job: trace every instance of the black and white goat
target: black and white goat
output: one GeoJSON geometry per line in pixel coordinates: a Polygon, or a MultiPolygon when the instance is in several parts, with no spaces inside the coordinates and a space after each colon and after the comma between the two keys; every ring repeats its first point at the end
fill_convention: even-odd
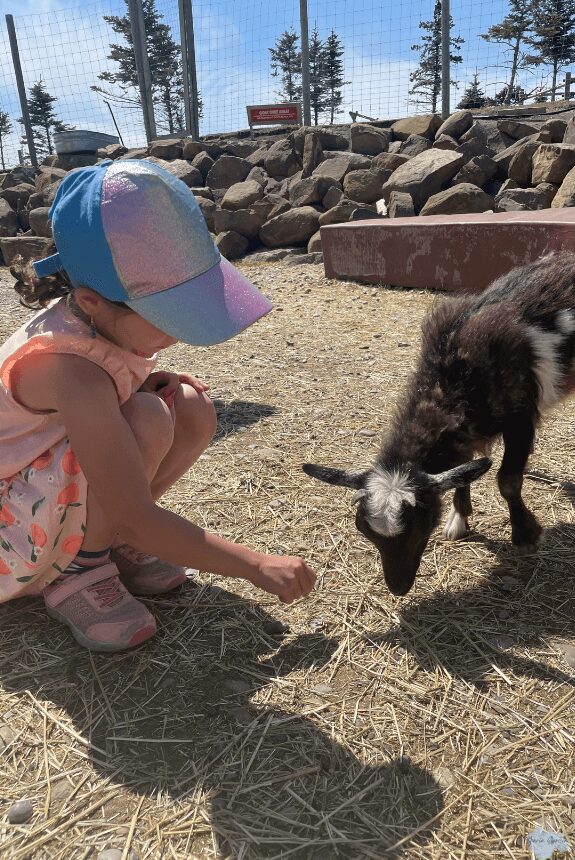
{"type": "Polygon", "coordinates": [[[446,300],[430,313],[423,324],[421,352],[417,369],[406,389],[374,467],[366,471],[348,471],[305,464],[304,472],[325,482],[356,489],[356,526],[380,551],[386,581],[393,594],[405,595],[412,587],[424,550],[441,514],[441,495],[452,489],[456,490],[444,533],[450,540],[464,536],[468,528],[468,518],[472,511],[469,485],[490,469],[490,458],[472,459],[476,453],[488,453],[495,438],[503,436],[504,453],[498,474],[498,487],[509,508],[513,543],[520,546],[537,544],[542,528],[521,498],[524,469],[532,449],[536,427],[543,413],[575,391],[575,254],[561,252],[515,270],[497,280],[483,294],[446,300]]]}

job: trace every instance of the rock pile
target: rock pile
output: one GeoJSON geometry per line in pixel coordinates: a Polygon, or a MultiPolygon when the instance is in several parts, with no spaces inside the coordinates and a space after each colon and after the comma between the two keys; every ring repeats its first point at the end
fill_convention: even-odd
{"type": "Polygon", "coordinates": [[[108,159],[142,158],[159,164],[180,178],[196,197],[221,253],[232,260],[249,252],[298,246],[315,256],[321,251],[320,226],[362,218],[397,217],[494,211],[519,211],[575,205],[575,111],[548,119],[543,115],[525,120],[506,118],[475,119],[471,111],[459,111],[443,122],[437,115],[409,117],[385,126],[357,123],[335,129],[302,127],[282,138],[194,140],[190,138],[154,141],[148,148],[129,150],[115,144],[93,155],[48,156],[37,171],[22,165],[0,176],[0,251],[7,265],[19,254],[30,260],[52,252],[52,237],[47,211],[67,170],[108,159]]]}

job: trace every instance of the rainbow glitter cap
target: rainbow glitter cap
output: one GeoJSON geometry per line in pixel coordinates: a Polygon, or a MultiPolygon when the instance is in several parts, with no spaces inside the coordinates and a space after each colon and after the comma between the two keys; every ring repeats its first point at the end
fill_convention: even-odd
{"type": "Polygon", "coordinates": [[[156,164],[141,160],[106,161],[95,166],[73,170],[61,182],[49,212],[57,253],[33,264],[40,278],[64,269],[74,285],[88,287],[110,300],[123,302],[163,332],[180,341],[196,345],[211,345],[231,338],[269,312],[273,306],[240,272],[221,256],[211,237],[195,197],[184,183],[156,164]]]}

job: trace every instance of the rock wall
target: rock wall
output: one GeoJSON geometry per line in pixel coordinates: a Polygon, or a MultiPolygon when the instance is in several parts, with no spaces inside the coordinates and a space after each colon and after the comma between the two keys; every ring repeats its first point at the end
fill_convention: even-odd
{"type": "Polygon", "coordinates": [[[147,159],[162,166],[181,179],[196,197],[207,224],[222,254],[232,260],[252,251],[299,247],[316,257],[321,251],[320,226],[357,219],[498,211],[519,211],[575,205],[575,110],[555,117],[476,119],[471,111],[458,111],[444,122],[436,115],[413,117],[396,121],[389,128],[359,123],[336,129],[304,126],[279,138],[194,140],[190,138],[154,141],[148,148],[129,150],[116,144],[93,155],[48,156],[37,171],[24,165],[0,175],[0,251],[7,266],[18,253],[30,260],[51,252],[53,239],[47,212],[62,178],[72,168],[98,163],[103,159],[147,159]]]}

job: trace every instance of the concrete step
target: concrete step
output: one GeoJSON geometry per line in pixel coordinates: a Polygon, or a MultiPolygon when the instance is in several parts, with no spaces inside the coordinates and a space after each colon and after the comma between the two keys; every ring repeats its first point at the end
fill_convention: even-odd
{"type": "Polygon", "coordinates": [[[326,277],[376,284],[467,292],[480,292],[496,278],[516,267],[535,260],[554,250],[569,250],[575,252],[575,208],[558,208],[539,211],[494,213],[490,212],[468,215],[442,215],[359,221],[321,227],[321,235],[326,277]]]}

